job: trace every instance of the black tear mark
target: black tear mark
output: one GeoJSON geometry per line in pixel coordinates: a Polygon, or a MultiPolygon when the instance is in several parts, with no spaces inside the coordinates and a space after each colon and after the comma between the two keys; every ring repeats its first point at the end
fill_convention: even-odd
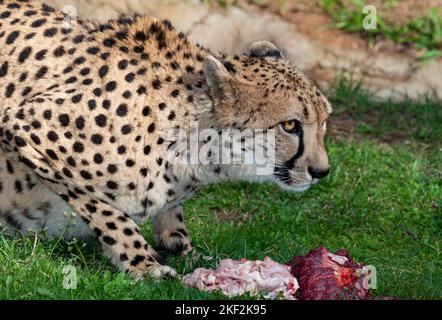
{"type": "Polygon", "coordinates": [[[291,178],[289,174],[289,170],[293,168],[295,164],[296,161],[301,157],[304,152],[304,147],[303,134],[302,127],[298,135],[299,139],[299,142],[298,149],[295,155],[283,164],[280,166],[276,166],[274,170],[274,173],[277,178],[281,181],[287,184],[290,184],[291,180],[291,178]]]}

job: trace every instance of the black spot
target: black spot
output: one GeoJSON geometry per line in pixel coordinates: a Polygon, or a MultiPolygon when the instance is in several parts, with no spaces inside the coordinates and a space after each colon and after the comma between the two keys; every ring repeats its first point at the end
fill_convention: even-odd
{"type": "Polygon", "coordinates": [[[104,160],[102,155],[97,153],[97,154],[94,155],[94,162],[97,164],[101,164],[103,161],[104,160]]]}
{"type": "Polygon", "coordinates": [[[107,181],[107,183],[106,184],[109,189],[114,189],[112,190],[118,189],[118,184],[116,182],[112,181],[107,181]]]}
{"type": "Polygon", "coordinates": [[[65,48],[62,46],[58,47],[54,50],[54,56],[56,57],[60,57],[64,55],[65,53],[65,48]]]}
{"type": "Polygon", "coordinates": [[[47,149],[46,152],[46,153],[50,158],[54,160],[58,160],[58,157],[55,152],[51,149],[47,149]]]}
{"type": "Polygon", "coordinates": [[[24,139],[18,136],[15,137],[15,142],[18,147],[23,147],[27,145],[27,144],[24,139]]]}
{"type": "Polygon", "coordinates": [[[122,126],[121,130],[122,134],[129,134],[132,130],[132,126],[130,125],[126,125],[122,126]]]}
{"type": "Polygon", "coordinates": [[[105,115],[101,114],[95,117],[95,121],[98,126],[102,127],[106,126],[107,121],[107,117],[105,115]]]}
{"type": "Polygon", "coordinates": [[[147,117],[150,113],[150,108],[147,106],[145,106],[142,111],[143,116],[147,117]]]}
{"type": "Polygon", "coordinates": [[[48,21],[44,18],[43,19],[39,19],[34,21],[33,23],[32,21],[31,27],[36,28],[40,27],[48,21]]]}
{"type": "Polygon", "coordinates": [[[72,178],[73,176],[70,170],[66,168],[63,168],[62,170],[65,176],[69,178],[72,178]]]}
{"type": "Polygon", "coordinates": [[[53,131],[49,131],[47,135],[48,139],[53,142],[56,142],[58,139],[58,135],[53,131]]]}
{"type": "Polygon", "coordinates": [[[117,166],[113,164],[109,164],[107,168],[107,171],[112,174],[116,173],[118,169],[117,170],[117,166]]]}
{"type": "Polygon", "coordinates": [[[88,102],[88,106],[89,110],[94,110],[96,107],[96,101],[94,100],[89,100],[88,102]]]}
{"type": "Polygon", "coordinates": [[[127,255],[123,253],[124,254],[120,254],[120,261],[122,261],[123,262],[128,260],[128,256],[127,255]]]}
{"type": "Polygon", "coordinates": [[[41,142],[40,138],[34,134],[30,134],[32,135],[30,136],[32,140],[35,144],[39,145],[41,142]]]}
{"type": "Polygon", "coordinates": [[[111,92],[115,90],[117,86],[117,85],[116,81],[111,81],[107,83],[106,86],[106,91],[111,92]]]}
{"type": "Polygon", "coordinates": [[[74,76],[73,76],[69,78],[64,82],[67,84],[71,84],[77,81],[77,78],[74,76]]]}
{"type": "Polygon", "coordinates": [[[79,103],[81,100],[83,96],[83,94],[76,94],[78,95],[74,95],[72,98],[72,102],[75,103],[79,103]]]}
{"type": "Polygon", "coordinates": [[[171,111],[168,117],[168,120],[172,121],[173,120],[174,120],[176,116],[175,117],[175,112],[173,111],[171,111]]]}
{"type": "Polygon", "coordinates": [[[136,40],[141,41],[146,41],[148,39],[147,35],[143,32],[142,31],[138,31],[137,33],[136,31],[135,38],[136,40]]]}
{"type": "Polygon", "coordinates": [[[102,143],[103,139],[102,135],[98,134],[93,134],[91,137],[92,144],[93,143],[98,145],[102,143]]]}
{"type": "Polygon", "coordinates": [[[74,64],[79,65],[84,63],[85,62],[85,58],[83,57],[79,57],[74,60],[74,64]]]}
{"type": "Polygon", "coordinates": [[[103,234],[102,233],[101,229],[97,228],[94,228],[93,230],[96,236],[99,237],[103,234]]]}
{"type": "Polygon", "coordinates": [[[32,49],[31,47],[27,47],[23,49],[19,54],[18,62],[23,63],[30,55],[32,51],[32,49]]]}
{"type": "Polygon", "coordinates": [[[126,166],[128,167],[132,167],[136,164],[135,163],[132,159],[128,159],[127,161],[126,159],[126,166]]]}
{"type": "Polygon", "coordinates": [[[73,71],[73,67],[71,66],[67,67],[63,70],[64,75],[65,74],[69,73],[73,71]]]}
{"type": "Polygon", "coordinates": [[[116,112],[117,115],[121,117],[123,117],[127,115],[128,111],[127,105],[125,104],[120,104],[117,109],[116,112]]]}
{"type": "Polygon", "coordinates": [[[1,13],[0,16],[1,19],[5,19],[9,17],[11,14],[11,12],[9,11],[5,11],[1,13]]]}
{"type": "Polygon", "coordinates": [[[31,124],[34,129],[38,129],[41,128],[41,123],[37,120],[33,120],[31,124]]]}
{"type": "Polygon", "coordinates": [[[107,110],[111,107],[111,103],[110,100],[106,99],[104,101],[103,99],[102,106],[103,108],[107,110]]]}
{"type": "Polygon", "coordinates": [[[24,14],[25,16],[29,17],[37,14],[38,12],[34,10],[27,10],[29,11],[25,11],[24,14]]]}
{"type": "Polygon", "coordinates": [[[128,60],[124,59],[125,60],[121,60],[118,64],[118,68],[122,70],[126,69],[128,65],[128,60]]]}
{"type": "Polygon", "coordinates": [[[140,249],[141,247],[141,242],[137,240],[135,240],[133,244],[135,245],[133,246],[137,249],[140,249]]]}
{"type": "Polygon", "coordinates": [[[7,87],[6,88],[5,96],[8,98],[12,96],[15,90],[15,85],[13,83],[9,83],[7,87]]]}
{"type": "Polygon", "coordinates": [[[101,50],[97,47],[91,47],[87,49],[87,53],[89,53],[91,55],[95,55],[101,50]]]}
{"type": "Polygon", "coordinates": [[[87,171],[86,170],[82,170],[81,169],[80,174],[84,179],[90,180],[92,179],[92,175],[87,171]]]}
{"type": "Polygon", "coordinates": [[[128,54],[129,52],[129,48],[125,46],[122,46],[118,49],[122,52],[128,54]]]}
{"type": "Polygon", "coordinates": [[[93,91],[93,92],[96,97],[100,97],[102,93],[102,90],[99,88],[95,88],[93,91]]]}
{"type": "Polygon", "coordinates": [[[106,76],[109,70],[109,67],[105,65],[104,64],[101,68],[100,66],[99,72],[99,76],[102,78],[106,76]]]}
{"type": "Polygon", "coordinates": [[[10,44],[14,43],[18,36],[19,36],[19,32],[18,31],[14,31],[10,33],[6,39],[6,44],[10,45],[10,44]]]}
{"type": "Polygon", "coordinates": [[[145,257],[140,255],[136,255],[130,263],[131,266],[136,266],[145,260],[145,257]]]}
{"type": "Polygon", "coordinates": [[[69,115],[65,113],[64,114],[60,114],[58,118],[60,123],[63,127],[67,127],[69,125],[70,121],[69,115]]]}
{"type": "Polygon", "coordinates": [[[109,236],[105,236],[102,238],[105,243],[109,245],[114,245],[116,242],[117,241],[113,238],[109,236]]]}
{"type": "Polygon", "coordinates": [[[161,88],[161,81],[158,79],[156,79],[152,81],[152,84],[153,88],[157,90],[161,88]]]}
{"type": "Polygon", "coordinates": [[[132,95],[130,91],[126,90],[122,95],[125,99],[129,99],[132,95]]]}
{"type": "Polygon", "coordinates": [[[115,39],[111,38],[108,38],[103,41],[103,45],[110,48],[114,46],[116,42],[115,39]]]}
{"type": "Polygon", "coordinates": [[[141,171],[139,172],[143,175],[142,176],[146,177],[148,172],[148,169],[147,168],[143,168],[139,170],[141,171]]]}
{"type": "Polygon", "coordinates": [[[52,111],[48,109],[49,110],[45,110],[43,113],[43,117],[47,120],[50,120],[52,117],[52,111]]]}
{"type": "Polygon", "coordinates": [[[55,28],[48,28],[50,29],[46,29],[44,32],[44,36],[47,37],[52,37],[59,31],[55,28]]]}
{"type": "Polygon", "coordinates": [[[28,95],[32,90],[32,88],[28,86],[24,88],[22,92],[22,95],[23,97],[28,95]]]}
{"type": "Polygon", "coordinates": [[[112,216],[113,214],[113,212],[108,210],[103,210],[102,213],[104,216],[112,216]]]}
{"type": "Polygon", "coordinates": [[[61,98],[57,98],[55,101],[56,104],[58,105],[62,105],[63,104],[65,100],[61,98]]]}
{"type": "Polygon", "coordinates": [[[44,59],[47,52],[46,48],[45,50],[42,50],[38,52],[35,56],[36,60],[40,61],[44,59]]]}
{"type": "Polygon", "coordinates": [[[134,73],[130,73],[126,75],[125,80],[129,83],[133,82],[135,78],[135,74],[134,73]]]}
{"type": "Polygon", "coordinates": [[[8,61],[5,61],[0,68],[0,77],[4,77],[7,74],[8,70],[8,61]]]}
{"type": "Polygon", "coordinates": [[[140,86],[137,90],[137,92],[139,95],[146,94],[147,90],[145,86],[140,86]]]}
{"type": "Polygon", "coordinates": [[[55,12],[55,9],[46,4],[42,4],[42,10],[45,12],[55,12]]]}
{"type": "Polygon", "coordinates": [[[110,54],[111,53],[105,52],[103,54],[102,52],[100,56],[101,58],[101,59],[105,60],[105,61],[109,58],[110,54]]]}
{"type": "Polygon", "coordinates": [[[118,229],[115,223],[113,222],[107,222],[106,225],[108,228],[108,229],[112,230],[116,230],[118,229]]]}
{"type": "Polygon", "coordinates": [[[84,145],[80,142],[75,142],[73,145],[73,150],[78,153],[80,153],[84,151],[84,145]]]}

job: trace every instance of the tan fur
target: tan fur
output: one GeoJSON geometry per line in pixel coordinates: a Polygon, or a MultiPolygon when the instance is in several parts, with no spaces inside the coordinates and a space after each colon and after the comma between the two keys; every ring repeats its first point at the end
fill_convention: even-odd
{"type": "Polygon", "coordinates": [[[0,109],[1,115],[0,138],[0,222],[10,230],[22,233],[45,231],[49,236],[80,237],[94,234],[100,241],[107,256],[121,269],[139,279],[146,275],[159,276],[176,274],[174,270],[160,264],[156,253],[139,232],[138,226],[149,216],[153,217],[156,244],[173,251],[183,249],[185,254],[192,250],[185,226],[179,214],[182,210],[179,204],[205,184],[226,180],[275,181],[288,190],[302,191],[319,180],[311,175],[312,169],[328,170],[328,160],[324,144],[324,122],[331,111],[330,105],[322,93],[286,60],[274,45],[264,42],[255,44],[249,53],[239,56],[214,54],[189,42],[184,35],[175,31],[168,21],[160,21],[151,17],[124,17],[104,25],[81,20],[71,29],[66,29],[65,15],[36,1],[0,0],[0,109]],[[177,141],[170,138],[169,131],[175,127],[189,133],[193,121],[198,121],[201,129],[274,129],[276,133],[276,161],[275,174],[259,178],[253,166],[208,164],[178,165],[169,161],[168,151],[177,141]],[[279,123],[292,119],[302,122],[302,135],[287,134],[279,123]]]}

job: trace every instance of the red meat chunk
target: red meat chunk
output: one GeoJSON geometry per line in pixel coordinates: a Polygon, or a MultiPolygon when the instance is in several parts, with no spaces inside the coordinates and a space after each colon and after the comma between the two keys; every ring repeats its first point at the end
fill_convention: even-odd
{"type": "Polygon", "coordinates": [[[297,256],[285,264],[291,266],[291,273],[298,281],[300,288],[296,293],[297,298],[303,300],[361,300],[372,299],[367,285],[365,279],[369,273],[367,269],[364,269],[364,265],[355,262],[348,254],[346,250],[340,250],[335,253],[331,253],[325,247],[321,246],[304,256],[297,256]]]}

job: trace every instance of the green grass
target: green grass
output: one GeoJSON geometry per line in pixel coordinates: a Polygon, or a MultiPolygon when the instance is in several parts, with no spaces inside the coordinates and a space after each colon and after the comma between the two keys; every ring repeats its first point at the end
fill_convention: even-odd
{"type": "Polygon", "coordinates": [[[442,145],[442,101],[435,99],[429,95],[423,96],[416,100],[409,99],[405,97],[400,101],[396,102],[391,99],[383,100],[374,98],[374,93],[362,87],[361,83],[345,77],[339,77],[331,88],[329,95],[334,108],[334,115],[338,116],[345,112],[349,114],[360,123],[358,128],[361,133],[366,133],[368,136],[380,138],[388,134],[392,135],[399,134],[412,140],[438,145],[442,145]]]}
{"type": "MultiPolygon", "coordinates": [[[[280,262],[285,262],[295,255],[304,254],[319,245],[325,245],[331,250],[346,248],[356,260],[377,267],[378,288],[372,292],[376,295],[389,295],[412,299],[442,299],[442,194],[441,103],[427,98],[414,102],[374,101],[370,93],[346,80],[340,80],[330,93],[337,115],[345,111],[351,113],[362,125],[366,125],[366,115],[374,112],[379,115],[379,123],[371,124],[372,130],[366,131],[362,139],[349,142],[329,138],[327,143],[333,172],[326,179],[303,194],[286,193],[271,184],[260,185],[244,183],[213,186],[207,187],[194,198],[185,203],[187,224],[197,250],[204,256],[191,268],[181,259],[168,255],[168,263],[184,275],[199,266],[214,268],[218,260],[224,258],[240,258],[261,259],[267,255],[280,262]],[[393,132],[405,130],[410,133],[410,143],[379,144],[375,138],[393,132]],[[229,213],[231,220],[219,219],[215,212],[229,213]]],[[[217,299],[225,297],[218,293],[204,293],[192,288],[185,288],[178,280],[148,281],[137,284],[119,272],[103,257],[97,241],[77,241],[66,243],[57,240],[45,241],[33,237],[10,239],[0,235],[0,299],[217,299]],[[63,289],[63,266],[74,265],[78,271],[78,287],[74,290],[63,289]]],[[[152,242],[150,223],[146,223],[142,230],[148,241],[152,242]]]]}
{"type": "MultiPolygon", "coordinates": [[[[333,167],[332,176],[303,194],[282,193],[274,185],[228,184],[206,188],[199,196],[185,203],[187,224],[199,252],[213,259],[208,261],[201,259],[196,266],[214,267],[218,259],[229,257],[236,259],[243,257],[261,260],[266,254],[282,262],[322,244],[333,250],[344,247],[359,261],[376,266],[378,276],[378,289],[373,293],[414,299],[423,298],[442,298],[442,251],[441,154],[436,152],[422,153],[410,147],[397,146],[389,149],[370,142],[350,143],[330,141],[328,145],[333,167]],[[235,216],[235,221],[219,221],[213,210],[225,210],[235,216]]],[[[183,287],[177,280],[168,280],[158,283],[146,282],[134,285],[131,280],[119,273],[101,256],[97,243],[80,241],[66,244],[55,241],[34,243],[34,238],[10,240],[0,236],[0,299],[39,298],[86,299],[135,299],[222,298],[220,294],[209,294],[183,287]],[[78,287],[75,291],[62,289],[63,267],[71,264],[78,268],[78,287]]],[[[178,258],[171,258],[168,263],[184,274],[191,270],[178,258]]],[[[149,223],[142,229],[148,240],[152,240],[149,223]]]]}
{"type": "Polygon", "coordinates": [[[383,7],[377,9],[377,29],[365,30],[363,26],[363,21],[366,15],[363,12],[363,7],[371,2],[360,0],[351,0],[347,1],[350,5],[341,0],[321,0],[322,7],[330,14],[334,21],[334,26],[341,29],[351,32],[357,32],[372,40],[377,36],[384,36],[396,43],[404,43],[411,44],[419,48],[424,48],[428,50],[421,59],[426,60],[442,56],[442,12],[440,8],[431,8],[426,15],[422,17],[415,18],[402,25],[393,25],[382,19],[382,10],[386,10],[399,1],[386,1],[383,7]]]}

